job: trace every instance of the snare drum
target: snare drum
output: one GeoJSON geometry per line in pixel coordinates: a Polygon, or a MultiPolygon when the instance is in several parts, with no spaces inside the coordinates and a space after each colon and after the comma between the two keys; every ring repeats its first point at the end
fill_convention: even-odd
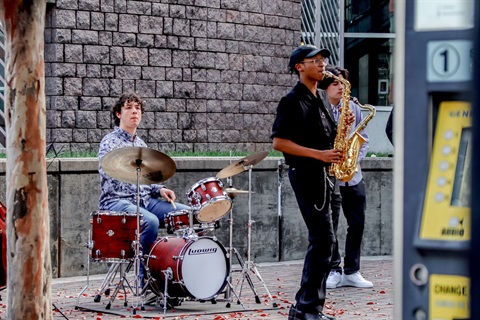
{"type": "Polygon", "coordinates": [[[207,237],[184,238],[178,237],[165,237],[157,240],[153,245],[147,260],[147,265],[150,270],[152,277],[157,280],[151,285],[152,291],[158,295],[163,294],[165,286],[165,274],[163,271],[169,271],[171,275],[167,287],[169,297],[193,297],[202,300],[208,300],[214,297],[220,293],[227,283],[227,277],[229,273],[229,267],[225,248],[217,241],[211,238],[207,237]]]}
{"type": "Polygon", "coordinates": [[[225,191],[224,192],[222,183],[219,179],[211,177],[201,180],[193,185],[186,193],[187,199],[191,205],[195,210],[196,218],[201,222],[213,222],[225,216],[232,207],[232,202],[225,191]]]}
{"type": "Polygon", "coordinates": [[[92,240],[92,249],[91,253],[93,261],[104,261],[109,262],[124,259],[129,259],[134,257],[134,252],[133,243],[135,239],[137,224],[137,213],[125,213],[109,211],[96,211],[91,214],[92,240]]]}
{"type": "MultiPolygon", "coordinates": [[[[175,234],[181,237],[186,232],[190,225],[189,218],[191,210],[184,209],[171,212],[166,215],[164,219],[166,228],[168,234],[175,234]]],[[[215,230],[215,223],[200,223],[196,218],[195,214],[192,213],[193,224],[192,225],[194,232],[200,235],[203,235],[207,232],[215,230]]]]}

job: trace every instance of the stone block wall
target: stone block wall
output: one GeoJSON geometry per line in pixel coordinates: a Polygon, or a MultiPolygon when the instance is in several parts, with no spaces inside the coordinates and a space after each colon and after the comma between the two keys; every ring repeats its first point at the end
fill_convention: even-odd
{"type": "Polygon", "coordinates": [[[300,0],[153,0],[147,1],[113,0],[48,0],[45,36],[45,54],[47,109],[47,141],[71,151],[97,151],[102,137],[111,130],[110,110],[118,96],[125,92],[136,91],[146,102],[146,109],[139,133],[152,148],[168,151],[257,151],[270,148],[270,131],[278,101],[297,79],[286,72],[290,51],[300,43],[300,0]]]}

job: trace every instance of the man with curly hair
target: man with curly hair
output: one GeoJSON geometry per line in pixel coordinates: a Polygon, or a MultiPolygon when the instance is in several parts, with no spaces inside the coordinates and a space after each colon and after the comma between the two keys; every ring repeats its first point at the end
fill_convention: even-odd
{"type": "MultiPolygon", "coordinates": [[[[114,129],[102,139],[99,149],[99,171],[101,179],[101,193],[99,201],[99,209],[120,212],[137,213],[137,185],[116,180],[105,173],[101,166],[101,160],[106,154],[115,149],[126,147],[147,147],[146,143],[138,136],[137,129],[141,121],[144,110],[144,102],[135,94],[131,93],[122,95],[117,101],[112,110],[112,114],[115,125],[114,129]]],[[[164,218],[170,211],[189,209],[186,205],[175,203],[176,195],[173,191],[160,184],[139,185],[139,211],[142,216],[140,243],[144,253],[149,253],[150,248],[155,241],[157,237],[159,227],[165,227],[164,218]]]]}

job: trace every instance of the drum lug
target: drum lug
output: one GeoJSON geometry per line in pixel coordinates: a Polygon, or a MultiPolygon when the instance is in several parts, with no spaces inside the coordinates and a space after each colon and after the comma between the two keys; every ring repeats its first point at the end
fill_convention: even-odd
{"type": "Polygon", "coordinates": [[[99,216],[97,219],[97,224],[101,224],[102,220],[99,216]]]}
{"type": "Polygon", "coordinates": [[[211,200],[211,196],[208,194],[206,194],[206,198],[209,200],[211,200]]]}
{"type": "Polygon", "coordinates": [[[201,189],[204,191],[206,191],[206,188],[204,184],[201,184],[201,189]]]}
{"type": "Polygon", "coordinates": [[[123,223],[121,224],[126,224],[126,219],[124,216],[121,221],[123,223]]]}
{"type": "Polygon", "coordinates": [[[85,247],[89,249],[93,249],[94,245],[94,241],[88,241],[85,245],[85,247]]]}
{"type": "Polygon", "coordinates": [[[196,206],[198,207],[200,205],[201,201],[201,195],[197,192],[196,191],[193,195],[192,200],[194,200],[196,203],[195,207],[196,206]]]}
{"type": "Polygon", "coordinates": [[[121,253],[121,258],[124,259],[125,259],[125,250],[122,249],[120,255],[121,253]]]}
{"type": "Polygon", "coordinates": [[[95,252],[95,256],[98,258],[102,257],[101,256],[101,252],[98,248],[95,252]]]}
{"type": "Polygon", "coordinates": [[[172,256],[172,259],[175,260],[183,260],[183,256],[172,256]]]}

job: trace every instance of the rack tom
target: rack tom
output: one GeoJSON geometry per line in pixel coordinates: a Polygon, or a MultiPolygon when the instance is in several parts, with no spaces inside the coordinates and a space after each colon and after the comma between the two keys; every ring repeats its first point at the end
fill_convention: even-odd
{"type": "Polygon", "coordinates": [[[201,180],[193,185],[186,193],[187,199],[192,207],[194,208],[197,220],[201,222],[213,222],[223,217],[228,213],[232,206],[232,202],[229,196],[223,189],[223,184],[219,179],[211,177],[201,180]]]}

